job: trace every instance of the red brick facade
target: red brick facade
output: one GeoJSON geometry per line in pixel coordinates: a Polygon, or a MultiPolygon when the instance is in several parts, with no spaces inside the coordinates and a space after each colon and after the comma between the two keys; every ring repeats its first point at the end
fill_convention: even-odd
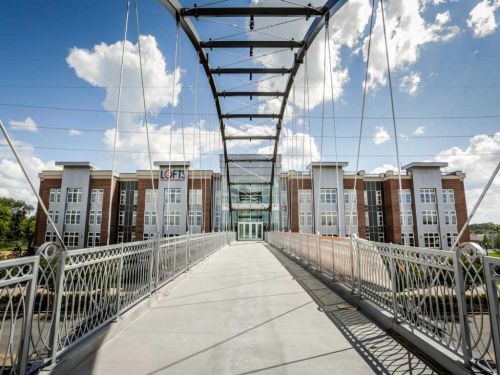
{"type": "MultiPolygon", "coordinates": [[[[38,246],[45,242],[45,234],[47,230],[47,218],[40,205],[38,205],[37,209],[36,218],[36,222],[34,240],[36,246],[38,246]]],[[[50,189],[57,189],[61,187],[62,181],[61,177],[56,179],[45,179],[41,180],[40,184],[39,193],[42,200],[45,206],[49,207],[50,189]]],[[[60,219],[62,220],[62,215],[60,219]]]]}
{"type": "MultiPolygon", "coordinates": [[[[465,192],[463,179],[457,179],[443,179],[442,184],[442,189],[453,189],[455,197],[455,205],[457,220],[457,227],[459,231],[465,224],[467,220],[467,210],[465,192]]],[[[466,242],[470,241],[470,234],[469,227],[467,227],[462,236],[459,242],[466,242]]]]}

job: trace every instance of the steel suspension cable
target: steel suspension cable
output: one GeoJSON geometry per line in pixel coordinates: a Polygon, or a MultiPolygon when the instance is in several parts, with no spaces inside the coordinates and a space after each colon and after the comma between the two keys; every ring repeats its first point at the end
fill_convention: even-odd
{"type": "Polygon", "coordinates": [[[127,39],[130,8],[130,0],[127,0],[123,42],[122,43],[122,50],[120,68],[120,72],[119,81],[117,102],[116,119],[114,133],[112,160],[110,183],[110,187],[108,212],[107,231],[107,235],[106,244],[110,245],[111,225],[112,207],[114,192],[113,184],[114,178],[114,174],[116,158],[116,148],[119,129],[121,102],[122,86],[123,82],[124,60],[125,46],[127,39]]]}
{"type": "MultiPolygon", "coordinates": [[[[198,91],[199,71],[199,67],[200,63],[199,54],[197,54],[197,58],[195,78],[195,84],[194,107],[194,111],[195,115],[194,116],[193,137],[192,146],[192,159],[196,158],[195,157],[196,132],[196,130],[198,119],[197,115],[198,107],[198,91]]],[[[196,220],[196,214],[197,213],[193,212],[193,219],[189,218],[190,212],[188,208],[188,231],[191,232],[190,226],[194,228],[193,222],[197,221],[196,220]]],[[[191,178],[191,193],[187,195],[190,199],[190,195],[194,195],[194,178],[191,178]]],[[[194,207],[193,202],[188,202],[188,206],[194,207]]],[[[201,169],[201,158],[200,160],[200,171],[201,169]]],[[[200,148],[200,158],[201,156],[201,146],[200,148]]]]}
{"type": "MultiPolygon", "coordinates": [[[[320,150],[319,171],[318,190],[319,196],[314,200],[317,202],[316,206],[316,210],[314,213],[314,218],[315,222],[318,221],[318,228],[315,228],[318,235],[320,234],[319,228],[321,223],[321,216],[319,210],[321,197],[322,179],[322,172],[323,150],[323,144],[325,107],[326,81],[326,53],[324,50],[323,73],[323,83],[322,100],[321,121],[320,150]],[[320,215],[318,219],[318,214],[320,215]]],[[[327,45],[328,31],[328,21],[325,26],[324,35],[325,33],[324,42],[324,47],[328,46],[327,45]]],[[[311,161],[311,169],[312,177],[314,177],[312,171],[313,167],[311,161]]],[[[339,186],[337,186],[337,200],[338,202],[338,192],[339,186]]],[[[312,196],[315,196],[314,191],[312,196]]],[[[338,210],[337,213],[338,216],[338,210]]]]}
{"type": "MultiPolygon", "coordinates": [[[[364,82],[363,89],[362,104],[360,121],[360,125],[356,158],[356,165],[355,172],[354,185],[353,189],[356,192],[358,174],[359,170],[359,163],[362,137],[364,121],[367,89],[371,47],[373,30],[373,25],[375,10],[376,10],[375,5],[376,5],[375,0],[372,0],[372,11],[370,19],[369,34],[368,44],[367,49],[367,57],[364,82]]],[[[350,213],[349,228],[349,235],[351,235],[353,220],[353,212],[350,213]]],[[[369,223],[365,223],[366,225],[369,223]]]]}
{"type": "MultiPolygon", "coordinates": [[[[172,147],[172,142],[174,131],[173,132],[174,124],[174,103],[175,95],[176,75],[178,63],[179,43],[179,24],[177,21],[176,26],[176,38],[174,58],[174,70],[172,88],[172,98],[171,121],[170,127],[171,131],[171,134],[169,138],[169,150],[168,169],[168,173],[171,173],[172,147]]],[[[169,235],[168,234],[170,227],[170,217],[171,185],[170,177],[167,182],[167,188],[166,190],[167,194],[163,196],[164,202],[166,199],[166,209],[164,209],[163,216],[167,215],[166,226],[166,231],[165,235],[169,235]]],[[[159,219],[157,217],[157,222],[159,219]]]]}
{"type": "MultiPolygon", "coordinates": [[[[332,60],[331,51],[331,40],[330,29],[327,24],[326,32],[328,33],[327,44],[329,59],[329,67],[331,90],[332,111],[333,123],[333,133],[334,149],[335,159],[336,175],[337,189],[339,189],[340,185],[338,157],[337,138],[336,128],[335,107],[334,93],[333,76],[332,60]]],[[[338,232],[339,236],[342,236],[342,228],[344,228],[342,221],[344,221],[345,226],[345,221],[343,216],[340,212],[340,203],[341,197],[337,195],[337,202],[338,224],[338,232]]],[[[354,196],[357,203],[357,195],[354,189],[354,196]]],[[[350,210],[351,211],[354,209],[351,205],[350,210]]],[[[352,205],[352,204],[349,199],[349,204],[352,205]]],[[[344,209],[345,212],[345,206],[344,209]]]]}
{"type": "MultiPolygon", "coordinates": [[[[313,177],[312,170],[312,163],[313,159],[312,150],[311,124],[310,118],[310,94],[308,86],[309,86],[309,82],[308,61],[308,55],[306,52],[305,59],[305,63],[306,81],[307,103],[307,108],[308,126],[309,148],[309,161],[311,165],[310,178],[311,176],[310,182],[311,180],[311,197],[312,195],[312,187],[313,189],[312,181],[313,177]]],[[[313,211],[314,209],[314,205],[312,205],[313,207],[313,211]]]]}
{"type": "Polygon", "coordinates": [[[399,201],[400,225],[401,238],[402,236],[403,217],[402,202],[402,192],[403,194],[402,185],[401,167],[400,158],[398,140],[397,126],[396,121],[394,100],[392,84],[391,72],[389,55],[388,46],[387,35],[383,3],[383,0],[380,0],[381,13],[382,19],[384,40],[385,44],[385,53],[387,68],[389,90],[390,92],[391,110],[394,135],[396,156],[398,173],[399,192],[398,197],[399,201]]]}
{"type": "Polygon", "coordinates": [[[138,0],[134,0],[135,5],[136,27],[138,48],[140,73],[142,93],[142,98],[144,114],[144,120],[146,131],[147,144],[148,156],[150,171],[150,176],[152,188],[153,200],[155,212],[157,218],[156,223],[156,238],[158,238],[159,231],[158,208],[157,209],[156,194],[154,184],[153,162],[152,162],[148,120],[146,98],[144,84],[144,79],[142,61],[142,57],[140,35],[139,15],[138,8],[138,0]]]}

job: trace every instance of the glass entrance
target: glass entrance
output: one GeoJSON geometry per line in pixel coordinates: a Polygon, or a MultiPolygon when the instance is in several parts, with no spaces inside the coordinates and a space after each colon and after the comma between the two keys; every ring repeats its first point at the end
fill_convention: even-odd
{"type": "Polygon", "coordinates": [[[263,228],[263,222],[238,222],[238,240],[262,240],[263,228]]]}

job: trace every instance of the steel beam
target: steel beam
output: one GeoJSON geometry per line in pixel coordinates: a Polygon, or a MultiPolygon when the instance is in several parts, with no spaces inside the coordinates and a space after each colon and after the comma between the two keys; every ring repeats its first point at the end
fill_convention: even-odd
{"type": "Polygon", "coordinates": [[[221,74],[288,74],[292,72],[292,68],[216,68],[210,70],[212,74],[220,75],[221,74]]]}
{"type": "Polygon", "coordinates": [[[211,41],[201,41],[199,45],[203,48],[266,48],[288,48],[292,49],[301,47],[305,44],[303,41],[285,40],[256,40],[228,41],[224,40],[216,41],[209,40],[211,41]]]}
{"type": "Polygon", "coordinates": [[[258,182],[234,182],[234,181],[230,183],[231,186],[238,185],[249,185],[247,186],[254,185],[270,185],[270,181],[258,182]]]}
{"type": "Polygon", "coordinates": [[[225,137],[225,139],[229,141],[242,140],[275,140],[277,136],[273,135],[230,135],[225,137]]]}
{"type": "Polygon", "coordinates": [[[271,157],[272,158],[261,158],[257,159],[247,158],[228,158],[228,162],[230,163],[247,162],[271,162],[275,160],[271,157]]]}
{"type": "Polygon", "coordinates": [[[257,113],[249,114],[231,114],[227,113],[222,115],[222,118],[226,119],[243,118],[249,118],[250,120],[254,118],[278,118],[281,116],[277,114],[261,114],[257,113]]]}
{"type": "Polygon", "coordinates": [[[223,91],[216,94],[220,97],[247,97],[245,96],[254,97],[260,97],[264,96],[271,97],[280,97],[284,96],[284,92],[275,91],[275,92],[250,91],[249,91],[223,91]]]}
{"type": "Polygon", "coordinates": [[[218,7],[203,7],[184,8],[180,9],[180,15],[184,17],[188,16],[191,17],[245,17],[249,16],[270,17],[288,17],[303,16],[307,17],[314,16],[319,16],[324,14],[326,10],[322,7],[318,8],[309,7],[303,6],[305,7],[218,7]]]}

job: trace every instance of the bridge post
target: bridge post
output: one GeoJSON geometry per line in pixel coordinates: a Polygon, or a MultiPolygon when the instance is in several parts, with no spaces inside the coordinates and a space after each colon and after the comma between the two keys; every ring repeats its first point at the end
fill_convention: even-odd
{"type": "Polygon", "coordinates": [[[350,242],[350,251],[351,271],[351,288],[353,293],[355,293],[355,281],[354,262],[354,254],[355,248],[354,239],[351,235],[350,242]]]}
{"type": "Polygon", "coordinates": [[[334,257],[335,248],[334,250],[335,240],[332,240],[331,243],[331,252],[332,270],[332,281],[336,280],[335,279],[335,255],[334,257]]]}
{"type": "Polygon", "coordinates": [[[500,362],[500,296],[496,281],[500,279],[499,266],[500,268],[500,263],[494,264],[493,261],[493,257],[491,261],[487,259],[484,263],[485,281],[487,290],[488,302],[492,332],[494,349],[497,367],[498,369],[500,362]]]}
{"type": "Polygon", "coordinates": [[[395,321],[398,322],[398,310],[397,295],[397,288],[396,269],[394,249],[390,246],[390,271],[391,277],[390,277],[392,296],[393,312],[393,316],[395,321]]]}
{"type": "Polygon", "coordinates": [[[464,256],[461,249],[468,250],[474,250],[465,248],[469,244],[463,244],[458,248],[457,248],[453,255],[455,286],[455,291],[459,313],[460,333],[463,360],[467,367],[471,367],[472,352],[470,331],[468,323],[467,309],[467,305],[465,293],[465,277],[464,270],[462,266],[462,256],[464,256]]]}
{"type": "Polygon", "coordinates": [[[55,300],[53,316],[50,335],[51,355],[51,366],[55,366],[57,357],[59,342],[59,328],[61,315],[62,297],[64,285],[64,281],[65,263],[67,254],[66,251],[60,250],[59,255],[59,263],[57,269],[56,281],[55,286],[55,300]]]}
{"type": "Polygon", "coordinates": [[[120,315],[121,303],[121,293],[122,277],[123,273],[124,253],[124,245],[122,244],[120,248],[120,253],[118,271],[118,277],[116,291],[116,316],[118,319],[120,315]]]}
{"type": "Polygon", "coordinates": [[[321,249],[320,244],[321,246],[320,238],[320,234],[321,233],[317,232],[316,239],[317,257],[318,261],[317,261],[319,273],[320,271],[320,274],[322,269],[321,264],[321,249]]]}
{"type": "Polygon", "coordinates": [[[188,271],[190,266],[190,261],[189,259],[190,255],[190,251],[189,247],[190,243],[190,237],[189,230],[186,234],[187,238],[186,239],[185,260],[185,270],[188,271]]]}
{"type": "Polygon", "coordinates": [[[206,257],[206,244],[205,235],[205,231],[203,231],[202,234],[203,250],[203,259],[207,258],[206,257]]]}

